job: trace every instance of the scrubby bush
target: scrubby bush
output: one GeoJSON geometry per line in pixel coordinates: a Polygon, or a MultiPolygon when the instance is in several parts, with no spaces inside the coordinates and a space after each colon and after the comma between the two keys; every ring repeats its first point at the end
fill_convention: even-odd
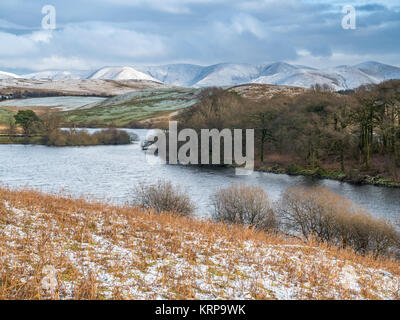
{"type": "Polygon", "coordinates": [[[168,212],[175,213],[179,215],[187,216],[192,214],[195,209],[195,207],[190,198],[179,186],[174,186],[171,182],[160,180],[153,184],[147,184],[141,183],[134,189],[134,204],[146,209],[154,209],[157,213],[168,212]]]}
{"type": "Polygon", "coordinates": [[[394,226],[390,222],[372,217],[369,213],[354,204],[344,196],[338,195],[324,188],[319,187],[311,188],[294,187],[287,190],[283,195],[279,211],[279,215],[283,226],[286,230],[293,233],[300,234],[305,238],[315,237],[322,241],[345,247],[351,247],[357,252],[365,254],[372,253],[376,256],[386,254],[394,250],[399,248],[399,243],[400,237],[394,226]]]}
{"type": "Polygon", "coordinates": [[[112,129],[108,129],[106,130],[102,130],[93,134],[94,138],[98,141],[98,144],[111,145],[129,144],[131,142],[131,138],[127,132],[122,130],[112,129]]]}
{"type": "Polygon", "coordinates": [[[229,223],[247,225],[254,228],[268,230],[272,229],[276,227],[276,218],[267,194],[266,194],[262,188],[255,186],[250,186],[233,184],[233,185],[227,188],[218,190],[212,197],[212,202],[213,210],[212,215],[214,220],[229,223]]]}
{"type": "Polygon", "coordinates": [[[86,130],[71,130],[67,131],[58,129],[56,129],[46,133],[43,137],[45,145],[54,146],[79,146],[102,145],[114,145],[129,144],[131,141],[129,134],[124,131],[115,129],[108,129],[99,131],[93,134],[88,133],[86,130]]]}
{"type": "Polygon", "coordinates": [[[68,138],[67,134],[63,132],[60,130],[55,130],[50,132],[43,137],[44,143],[49,146],[66,146],[67,144],[67,138],[68,138]]]}

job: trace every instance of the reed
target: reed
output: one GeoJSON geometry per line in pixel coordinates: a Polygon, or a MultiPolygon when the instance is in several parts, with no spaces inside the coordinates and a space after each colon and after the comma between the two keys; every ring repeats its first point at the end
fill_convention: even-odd
{"type": "Polygon", "coordinates": [[[398,261],[385,258],[375,258],[371,255],[360,255],[349,249],[342,249],[310,239],[306,242],[237,225],[231,225],[181,216],[171,213],[159,213],[128,206],[115,206],[82,198],[75,199],[65,194],[47,194],[27,189],[12,189],[0,186],[0,299],[399,299],[400,265],[398,261]],[[53,270],[56,285],[53,290],[44,290],[43,278],[52,276],[48,270],[53,270]]]}

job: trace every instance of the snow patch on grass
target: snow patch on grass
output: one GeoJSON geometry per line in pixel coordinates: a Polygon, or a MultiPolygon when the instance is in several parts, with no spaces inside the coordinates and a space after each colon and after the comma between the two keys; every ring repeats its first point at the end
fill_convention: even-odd
{"type": "MultiPolygon", "coordinates": [[[[26,195],[21,200],[16,193],[3,192],[0,202],[0,259],[2,286],[0,293],[1,298],[80,299],[334,299],[397,299],[400,286],[399,274],[381,267],[372,268],[358,256],[334,254],[324,247],[279,239],[274,236],[267,236],[263,241],[256,235],[242,239],[238,229],[205,221],[192,220],[166,215],[156,215],[150,212],[141,212],[136,209],[110,207],[100,204],[89,204],[67,199],[36,195],[37,203],[26,195]],[[50,297],[39,287],[44,275],[40,272],[46,264],[57,269],[57,291],[50,297]]],[[[242,229],[242,235],[250,232],[242,229]]]]}

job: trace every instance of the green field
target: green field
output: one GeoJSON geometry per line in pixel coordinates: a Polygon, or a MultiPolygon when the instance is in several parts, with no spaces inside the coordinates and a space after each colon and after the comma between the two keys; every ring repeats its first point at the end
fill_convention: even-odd
{"type": "MultiPolygon", "coordinates": [[[[85,126],[102,127],[113,126],[124,127],[128,126],[133,121],[139,121],[168,115],[176,111],[196,104],[200,98],[201,89],[185,88],[164,88],[160,89],[150,89],[135,91],[122,95],[107,99],[103,101],[96,102],[81,108],[65,111],[52,109],[63,116],[66,125],[74,124],[78,126],[87,127],[85,126]]],[[[0,125],[8,125],[8,119],[15,113],[4,108],[0,107],[0,125]]],[[[21,103],[27,102],[23,100],[21,103]]]]}
{"type": "Polygon", "coordinates": [[[80,109],[67,112],[63,112],[64,117],[67,124],[80,124],[98,126],[104,126],[111,125],[123,127],[129,125],[129,123],[135,120],[143,120],[169,114],[173,112],[193,105],[199,101],[200,89],[182,88],[170,88],[166,89],[153,89],[137,91],[105,100],[105,101],[87,109],[80,109]]]}
{"type": "Polygon", "coordinates": [[[0,108],[0,125],[7,125],[9,120],[13,115],[13,113],[12,112],[7,110],[3,108],[0,108]]]}

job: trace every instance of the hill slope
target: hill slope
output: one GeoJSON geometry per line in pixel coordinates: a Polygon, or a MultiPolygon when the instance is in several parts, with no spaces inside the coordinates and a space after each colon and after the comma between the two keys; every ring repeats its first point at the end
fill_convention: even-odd
{"type": "Polygon", "coordinates": [[[393,79],[400,79],[400,68],[384,64],[383,64],[376,62],[370,61],[354,66],[356,67],[360,70],[367,74],[380,80],[381,81],[393,79]]]}
{"type": "Polygon", "coordinates": [[[59,79],[79,79],[87,77],[87,72],[82,71],[82,72],[67,71],[57,70],[48,70],[50,71],[45,71],[27,74],[21,76],[21,78],[28,79],[36,80],[45,79],[50,79],[54,80],[59,79]]]}
{"type": "Polygon", "coordinates": [[[308,89],[297,87],[285,86],[262,84],[257,84],[247,84],[235,86],[228,89],[229,91],[238,93],[241,96],[245,98],[258,101],[258,100],[269,99],[275,96],[286,96],[290,97],[305,93],[308,89]]]}
{"type": "Polygon", "coordinates": [[[308,88],[316,84],[326,84],[336,90],[343,90],[352,89],[365,84],[376,84],[386,80],[395,79],[400,79],[400,68],[372,61],[368,61],[354,66],[346,65],[330,68],[317,69],[304,66],[294,65],[283,62],[256,65],[240,63],[222,63],[209,66],[204,66],[189,64],[174,64],[161,66],[111,67],[102,68],[88,76],[89,71],[44,71],[20,76],[5,72],[0,72],[0,79],[14,79],[18,78],[39,79],[98,79],[119,81],[124,80],[137,80],[157,82],[172,86],[189,87],[199,87],[219,86],[224,87],[252,83],[294,86],[308,88]]]}
{"type": "Polygon", "coordinates": [[[400,68],[376,62],[369,61],[354,66],[346,65],[330,68],[317,69],[299,65],[294,65],[283,62],[278,62],[267,64],[222,63],[209,66],[204,66],[189,64],[175,64],[159,66],[111,67],[105,67],[87,76],[90,71],[44,71],[20,76],[10,73],[0,72],[0,79],[14,79],[18,78],[39,79],[99,79],[120,81],[125,80],[143,80],[163,83],[172,86],[190,87],[231,86],[252,83],[295,86],[308,88],[316,84],[326,84],[337,90],[353,89],[365,84],[374,84],[391,79],[400,79],[400,68]]]}
{"type": "Polygon", "coordinates": [[[0,71],[0,79],[12,79],[19,78],[19,76],[15,74],[2,71],[0,71]]]}
{"type": "Polygon", "coordinates": [[[140,70],[169,85],[190,86],[195,87],[218,86],[228,86],[252,83],[296,86],[308,88],[315,84],[326,84],[337,90],[351,89],[364,84],[375,84],[390,79],[400,79],[400,68],[393,66],[386,65],[376,62],[369,62],[353,66],[341,66],[320,70],[304,66],[299,66],[281,62],[257,65],[224,63],[211,66],[202,66],[179,64],[156,67],[136,67],[140,70]]]}
{"type": "Polygon", "coordinates": [[[158,215],[124,207],[117,207],[56,196],[50,196],[31,191],[13,191],[0,188],[0,276],[1,282],[0,299],[399,299],[400,269],[398,263],[386,260],[375,260],[357,255],[349,251],[340,251],[311,243],[305,243],[262,233],[256,233],[248,229],[167,215],[158,215]],[[54,291],[45,288],[44,282],[53,284],[54,291]]]}
{"type": "Polygon", "coordinates": [[[151,89],[135,91],[108,99],[99,103],[88,105],[83,108],[66,113],[65,115],[67,123],[79,123],[87,125],[102,126],[112,125],[123,126],[127,126],[134,120],[143,120],[169,114],[193,105],[199,101],[200,89],[182,88],[161,88],[159,89],[151,89]]]}
{"type": "Polygon", "coordinates": [[[8,79],[0,79],[0,95],[5,95],[26,93],[29,95],[20,98],[40,96],[73,95],[109,96],[114,96],[137,90],[140,90],[154,88],[166,88],[167,86],[159,82],[144,80],[122,80],[118,81],[102,79],[42,79],[38,80],[30,79],[22,79],[10,78],[8,79]]]}
{"type": "Polygon", "coordinates": [[[157,80],[148,75],[134,69],[130,67],[106,67],[97,71],[88,78],[91,79],[103,79],[120,81],[121,80],[143,80],[159,82],[157,80]]]}

